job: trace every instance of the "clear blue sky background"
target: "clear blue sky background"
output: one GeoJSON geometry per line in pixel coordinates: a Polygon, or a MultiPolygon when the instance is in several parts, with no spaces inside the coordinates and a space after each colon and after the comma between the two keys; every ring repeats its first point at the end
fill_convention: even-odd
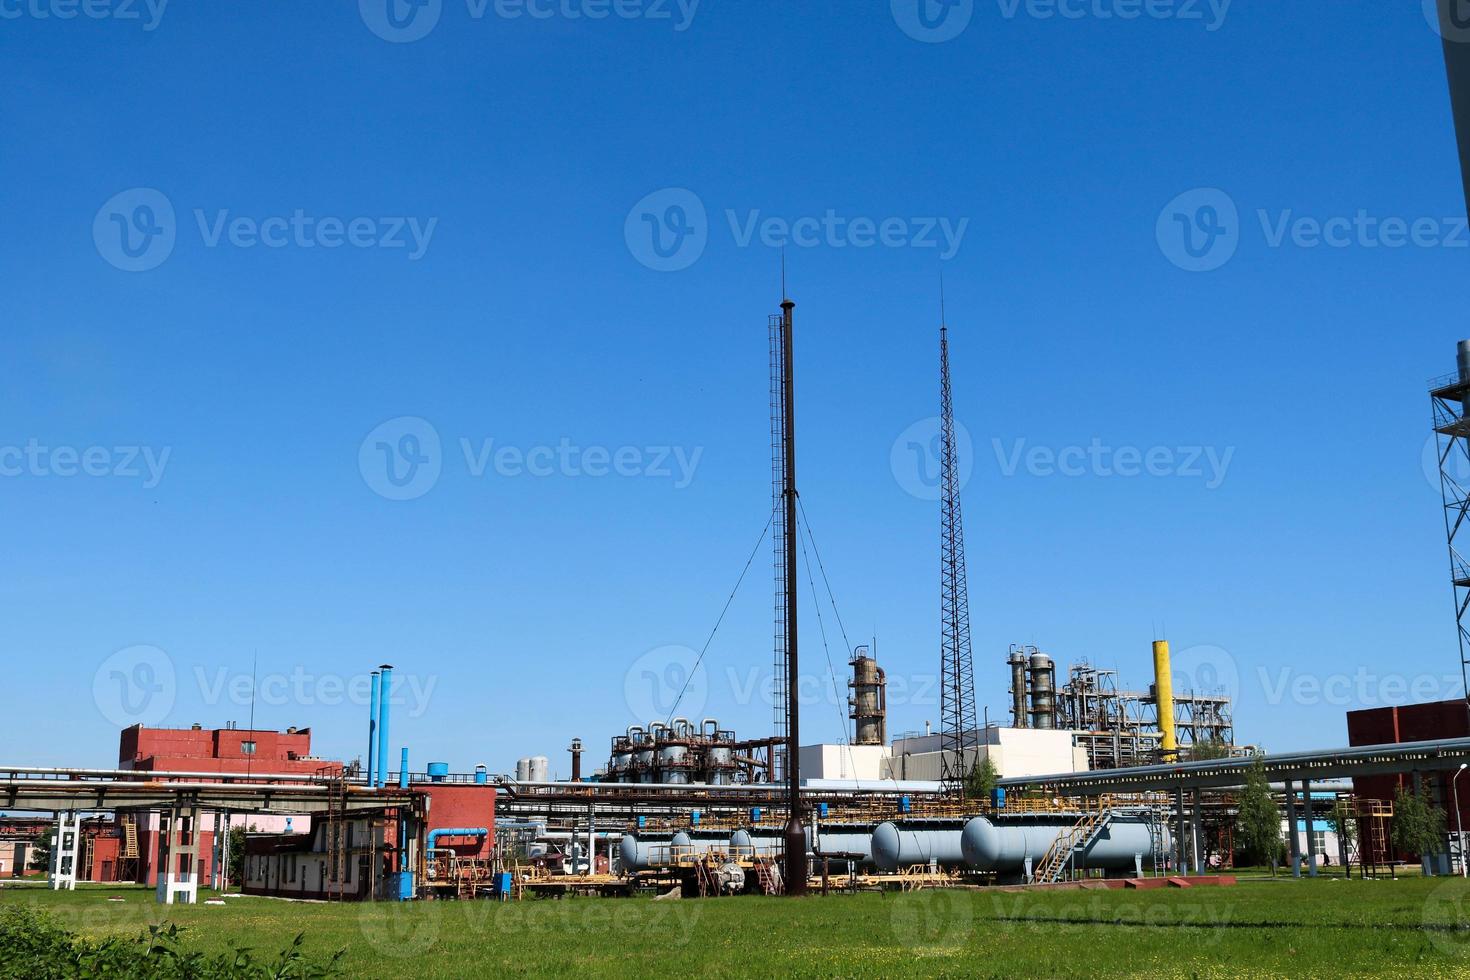
{"type": "MultiPolygon", "coordinates": [[[[1424,476],[1429,376],[1453,370],[1467,248],[1270,248],[1255,215],[1463,217],[1440,44],[1415,0],[1339,4],[1329,18],[1304,3],[1236,2],[1217,31],[1181,19],[1038,19],[980,0],[967,31],[942,44],[914,41],[881,3],[704,1],[687,31],[668,21],[474,18],[455,0],[423,40],[390,44],[369,30],[354,3],[170,4],[154,31],[120,19],[0,19],[4,290],[0,446],[168,448],[163,480],[24,473],[0,479],[5,566],[0,637],[9,682],[0,730],[3,762],[96,765],[116,758],[109,656],[140,644],[160,648],[175,681],[166,724],[245,722],[250,709],[210,693],[218,674],[311,675],[308,696],[256,707],[260,727],[312,726],[320,755],[360,753],[366,708],[338,703],[319,678],[356,676],[387,659],[433,687],[425,712],[399,711],[392,742],[463,769],[543,752],[564,775],[566,742],[580,735],[598,758],[631,717],[646,653],[672,644],[700,648],[768,516],[766,317],[779,301],[776,251],[735,241],[724,214],[969,219],[962,249],[946,263],[928,248],[794,248],[802,494],[852,642],[876,633],[889,675],[919,688],[938,668],[938,506],[907,492],[890,459],[900,432],[937,412],[937,279],[946,270],[958,415],[974,437],[974,475],[965,493],[977,692],[995,719],[1006,712],[1006,645],[1035,642],[1063,663],[1090,657],[1144,686],[1156,630],[1238,686],[1238,739],[1281,750],[1343,743],[1345,709],[1366,700],[1356,679],[1348,698],[1270,695],[1281,679],[1368,675],[1367,703],[1411,699],[1372,678],[1432,678],[1434,697],[1457,697],[1458,664],[1437,487],[1424,476]],[[206,247],[193,209],[215,214],[439,219],[421,260],[400,249],[206,247]],[[695,478],[470,475],[459,439],[517,446],[678,446],[702,452],[695,478]],[[994,448],[1086,446],[1095,438],[1110,446],[1234,449],[1226,477],[1006,474],[994,448]],[[1241,212],[1238,254],[1217,272],[1183,272],[1160,249],[1155,221],[1175,196],[1199,187],[1225,190],[1241,212]],[[418,500],[387,501],[364,480],[358,450],[373,427],[402,415],[428,419],[443,441],[442,476],[418,500]],[[642,265],[624,239],[630,208],[662,188],[689,188],[709,210],[708,248],[690,268],[666,274],[642,265]],[[116,269],[93,242],[103,203],[132,187],[157,189],[177,210],[175,250],[148,272],[116,269]]],[[[770,707],[728,682],[770,663],[770,571],[764,546],[708,655],[706,710],[748,737],[769,731],[770,707]]],[[[938,719],[933,693],[894,704],[894,732],[938,719]]],[[[840,712],[820,702],[806,712],[806,741],[840,738],[840,712]]],[[[805,659],[819,675],[826,664],[808,596],[803,607],[805,659]]]]}

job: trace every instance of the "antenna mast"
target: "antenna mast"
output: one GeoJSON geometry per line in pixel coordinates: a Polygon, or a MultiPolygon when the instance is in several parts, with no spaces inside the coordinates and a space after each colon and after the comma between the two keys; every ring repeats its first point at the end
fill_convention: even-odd
{"type": "Polygon", "coordinates": [[[941,475],[942,497],[941,558],[942,624],[941,719],[941,782],[945,793],[961,794],[973,760],[977,726],[965,557],[947,330],[945,318],[943,283],[941,276],[941,319],[940,342],[941,378],[941,475]]]}

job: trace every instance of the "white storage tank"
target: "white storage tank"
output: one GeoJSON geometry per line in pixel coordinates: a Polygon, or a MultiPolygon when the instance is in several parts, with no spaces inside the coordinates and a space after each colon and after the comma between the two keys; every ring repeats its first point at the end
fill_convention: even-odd
{"type": "Polygon", "coordinates": [[[549,782],[549,759],[544,756],[534,756],[529,761],[530,774],[529,781],[533,783],[540,783],[549,782]]]}

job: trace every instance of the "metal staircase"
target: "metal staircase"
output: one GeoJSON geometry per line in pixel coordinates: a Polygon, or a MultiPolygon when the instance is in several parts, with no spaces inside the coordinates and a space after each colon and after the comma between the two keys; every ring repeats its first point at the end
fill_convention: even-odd
{"type": "Polygon", "coordinates": [[[774,862],[767,858],[756,858],[753,863],[756,876],[761,888],[762,894],[769,895],[777,895],[782,893],[782,886],[774,867],[774,862]]]}
{"type": "Polygon", "coordinates": [[[1112,819],[1112,810],[1100,810],[1085,813],[1075,825],[1056,839],[1033,872],[1033,883],[1057,883],[1070,877],[1069,870],[1075,872],[1074,858],[1077,853],[1085,851],[1108,827],[1112,819]]]}

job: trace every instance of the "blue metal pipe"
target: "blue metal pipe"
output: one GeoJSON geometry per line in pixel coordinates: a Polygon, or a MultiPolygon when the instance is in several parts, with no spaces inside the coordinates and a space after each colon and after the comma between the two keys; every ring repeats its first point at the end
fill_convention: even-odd
{"type": "Polygon", "coordinates": [[[376,773],[375,768],[377,716],[379,710],[380,684],[380,676],[378,671],[374,670],[371,674],[371,690],[369,712],[369,731],[367,765],[367,781],[370,788],[376,786],[376,773]]]}
{"type": "Polygon", "coordinates": [[[407,789],[409,786],[409,751],[407,747],[403,747],[401,751],[401,757],[399,779],[399,789],[407,789]]]}
{"type": "Polygon", "coordinates": [[[381,673],[378,724],[377,765],[376,786],[386,786],[386,760],[389,749],[389,718],[392,690],[392,665],[384,664],[380,666],[381,673]]]}

